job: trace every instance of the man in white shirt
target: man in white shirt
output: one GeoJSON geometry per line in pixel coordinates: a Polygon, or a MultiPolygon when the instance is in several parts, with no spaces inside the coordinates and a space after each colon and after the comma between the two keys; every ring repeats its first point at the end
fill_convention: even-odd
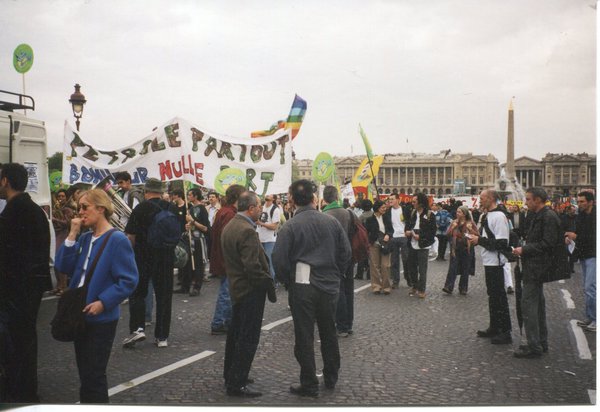
{"type": "Polygon", "coordinates": [[[509,231],[508,219],[502,211],[497,210],[498,194],[493,190],[484,190],[480,195],[480,202],[486,213],[481,219],[480,237],[475,237],[471,239],[472,244],[482,246],[482,261],[485,271],[485,276],[488,298],[490,320],[489,327],[485,330],[476,331],[479,337],[490,337],[492,344],[512,344],[511,329],[512,329],[508,301],[504,285],[503,265],[507,263],[507,259],[499,251],[508,247],[509,231]]]}
{"type": "Polygon", "coordinates": [[[221,208],[220,207],[219,196],[217,192],[212,191],[208,193],[208,204],[206,208],[208,212],[209,222],[212,227],[217,211],[221,208]]]}
{"type": "Polygon", "coordinates": [[[393,236],[390,243],[391,257],[391,261],[392,289],[398,288],[400,277],[400,260],[401,260],[405,278],[409,287],[412,286],[408,274],[408,241],[405,235],[405,223],[406,217],[397,194],[393,193],[388,198],[391,206],[386,212],[390,217],[394,230],[393,236]]]}
{"type": "Polygon", "coordinates": [[[259,239],[264,249],[269,261],[270,273],[274,281],[275,279],[275,275],[272,264],[271,255],[275,244],[277,233],[276,234],[281,218],[281,211],[274,202],[274,198],[273,195],[266,195],[265,202],[261,215],[257,223],[257,232],[259,236],[259,239]]]}

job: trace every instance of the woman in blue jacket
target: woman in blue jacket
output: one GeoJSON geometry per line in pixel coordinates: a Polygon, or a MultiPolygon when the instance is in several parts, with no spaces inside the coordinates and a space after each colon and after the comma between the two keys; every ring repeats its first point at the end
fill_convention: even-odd
{"type": "Polygon", "coordinates": [[[87,270],[95,259],[103,243],[108,235],[108,241],[93,273],[88,288],[85,308],[86,318],[86,329],[83,335],[75,339],[74,343],[80,380],[80,403],[108,403],[108,388],[106,371],[120,313],[120,303],[132,294],[138,282],[138,273],[131,244],[124,233],[117,231],[110,233],[112,228],[109,219],[113,212],[113,206],[107,194],[98,188],[86,192],[80,197],[78,207],[79,217],[72,219],[70,232],[56,257],[56,268],[70,277],[70,289],[83,286],[87,270]],[[82,226],[91,229],[76,240],[82,226]]]}

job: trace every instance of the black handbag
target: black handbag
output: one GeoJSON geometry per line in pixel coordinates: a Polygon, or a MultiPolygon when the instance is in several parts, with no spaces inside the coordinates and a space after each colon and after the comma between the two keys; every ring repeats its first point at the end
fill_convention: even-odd
{"type": "Polygon", "coordinates": [[[107,234],[87,273],[83,286],[76,288],[66,290],[61,296],[58,301],[56,314],[51,322],[51,333],[54,339],[63,342],[72,342],[78,337],[83,335],[85,331],[85,314],[83,311],[86,305],[86,300],[88,287],[99,259],[110,237],[117,229],[111,229],[107,234]]]}
{"type": "Polygon", "coordinates": [[[377,242],[379,243],[380,252],[384,255],[388,255],[391,251],[390,246],[390,242],[388,241],[384,241],[385,234],[381,232],[378,233],[378,238],[377,242]]]}

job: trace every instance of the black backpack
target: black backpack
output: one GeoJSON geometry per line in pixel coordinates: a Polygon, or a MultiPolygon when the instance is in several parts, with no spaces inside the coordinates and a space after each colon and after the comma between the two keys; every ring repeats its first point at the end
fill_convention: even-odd
{"type": "Polygon", "coordinates": [[[147,244],[153,248],[158,249],[174,249],[179,242],[181,234],[181,227],[177,216],[172,212],[168,210],[169,205],[164,209],[160,204],[155,206],[160,209],[155,214],[147,232],[147,244]]]}

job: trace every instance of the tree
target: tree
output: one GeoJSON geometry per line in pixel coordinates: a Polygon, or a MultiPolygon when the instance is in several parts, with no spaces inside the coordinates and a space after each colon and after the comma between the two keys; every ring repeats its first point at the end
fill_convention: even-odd
{"type": "Polygon", "coordinates": [[[48,170],[50,171],[57,170],[62,171],[63,153],[64,152],[57,152],[48,158],[48,170]]]}

